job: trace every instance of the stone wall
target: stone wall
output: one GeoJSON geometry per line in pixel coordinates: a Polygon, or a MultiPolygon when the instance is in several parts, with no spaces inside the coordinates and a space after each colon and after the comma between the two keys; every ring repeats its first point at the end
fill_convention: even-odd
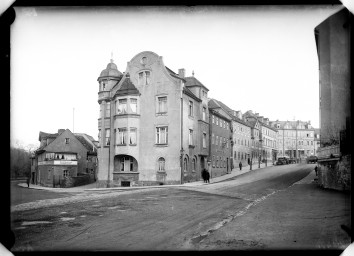
{"type": "Polygon", "coordinates": [[[74,177],[69,176],[64,178],[60,185],[62,187],[67,187],[65,188],[72,187],[81,186],[86,185],[92,183],[92,176],[91,178],[89,174],[77,174],[80,176],[74,177]]]}
{"type": "Polygon", "coordinates": [[[343,191],[351,191],[351,155],[347,156],[343,156],[340,160],[340,158],[324,159],[319,161],[318,164],[319,168],[318,169],[318,182],[321,187],[325,188],[338,190],[343,191]]]}

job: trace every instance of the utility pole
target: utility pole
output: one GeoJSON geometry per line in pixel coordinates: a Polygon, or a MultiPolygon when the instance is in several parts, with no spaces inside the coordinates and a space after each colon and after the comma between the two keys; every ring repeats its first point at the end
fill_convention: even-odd
{"type": "Polygon", "coordinates": [[[73,108],[73,134],[74,132],[74,114],[75,108],[73,108]]]}

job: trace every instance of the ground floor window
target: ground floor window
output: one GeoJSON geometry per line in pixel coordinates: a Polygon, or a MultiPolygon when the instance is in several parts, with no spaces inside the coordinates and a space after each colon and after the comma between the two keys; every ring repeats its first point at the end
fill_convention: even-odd
{"type": "Polygon", "coordinates": [[[70,176],[69,175],[68,170],[64,170],[63,172],[63,176],[66,177],[70,176]]]}
{"type": "Polygon", "coordinates": [[[161,171],[165,171],[165,159],[161,157],[160,157],[158,161],[158,170],[161,171]]]}

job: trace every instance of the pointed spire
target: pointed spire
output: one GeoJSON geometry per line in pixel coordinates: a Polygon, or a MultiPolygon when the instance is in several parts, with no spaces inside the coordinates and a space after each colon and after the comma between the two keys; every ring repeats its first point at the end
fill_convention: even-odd
{"type": "Polygon", "coordinates": [[[194,77],[194,69],[192,72],[192,76],[194,77]]]}

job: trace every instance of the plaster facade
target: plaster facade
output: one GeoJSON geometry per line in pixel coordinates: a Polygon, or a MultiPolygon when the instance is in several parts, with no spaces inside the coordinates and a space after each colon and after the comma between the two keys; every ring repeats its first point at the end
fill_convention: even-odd
{"type": "MultiPolygon", "coordinates": [[[[183,76],[175,73],[164,65],[162,57],[152,52],[142,52],[133,57],[127,65],[126,71],[120,77],[121,72],[117,71],[113,72],[117,76],[108,81],[104,92],[101,84],[107,78],[100,76],[98,80],[100,85],[98,101],[102,110],[98,121],[100,148],[98,152],[99,164],[99,186],[126,186],[164,184],[177,184],[200,179],[201,156],[205,151],[202,146],[202,136],[199,132],[205,132],[205,124],[200,124],[200,111],[203,100],[199,98],[185,86],[186,80],[183,76]],[[193,138],[190,145],[189,136],[191,130],[193,138]],[[192,104],[192,112],[189,111],[192,104]],[[105,122],[101,122],[105,116],[105,122]],[[110,85],[109,81],[114,81],[110,85]]],[[[117,69],[112,59],[106,69],[117,69]]]]}

